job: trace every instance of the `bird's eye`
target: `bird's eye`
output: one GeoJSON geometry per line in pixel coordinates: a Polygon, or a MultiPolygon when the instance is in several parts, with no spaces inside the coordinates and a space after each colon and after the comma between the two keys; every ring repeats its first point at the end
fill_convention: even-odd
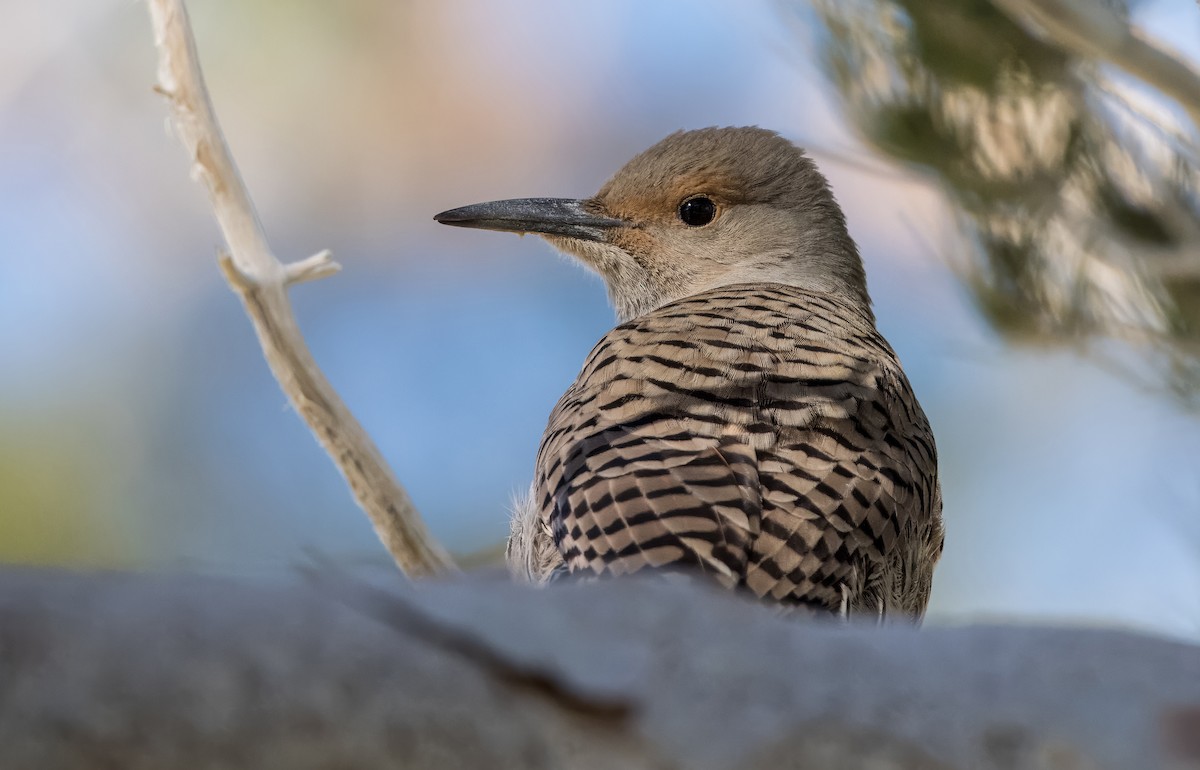
{"type": "Polygon", "coordinates": [[[678,212],[679,218],[686,224],[693,227],[701,227],[710,223],[716,215],[716,206],[712,200],[706,197],[700,196],[686,199],[680,206],[678,212]]]}

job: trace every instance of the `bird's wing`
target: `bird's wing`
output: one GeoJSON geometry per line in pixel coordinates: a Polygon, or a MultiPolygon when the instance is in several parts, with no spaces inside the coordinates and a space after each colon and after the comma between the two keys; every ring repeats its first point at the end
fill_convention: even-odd
{"type": "Polygon", "coordinates": [[[754,448],[734,438],[720,439],[689,435],[678,418],[667,415],[648,415],[628,423],[608,426],[577,437],[558,463],[548,465],[550,500],[546,500],[552,534],[569,570],[627,575],[644,567],[699,566],[730,586],[740,583],[746,571],[749,546],[758,533],[759,497],[754,448]]]}
{"type": "Polygon", "coordinates": [[[927,423],[890,349],[870,324],[827,299],[809,297],[789,287],[759,286],[712,292],[672,304],[614,329],[594,350],[578,380],[554,409],[539,455],[535,483],[537,503],[569,570],[624,574],[647,566],[698,565],[767,598],[832,610],[912,612],[911,586],[933,567],[920,560],[919,531],[937,521],[935,459],[927,423]]]}
{"type": "Polygon", "coordinates": [[[776,445],[758,455],[762,501],[761,533],[752,546],[746,583],[754,593],[786,601],[791,597],[804,597],[805,603],[833,611],[919,616],[927,602],[932,572],[941,548],[940,506],[932,435],[907,382],[898,369],[880,368],[871,395],[855,401],[847,415],[806,425],[782,425],[776,445]]]}

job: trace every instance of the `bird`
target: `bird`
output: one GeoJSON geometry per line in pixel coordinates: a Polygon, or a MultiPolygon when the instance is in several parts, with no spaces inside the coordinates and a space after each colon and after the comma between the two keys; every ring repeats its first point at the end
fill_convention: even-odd
{"type": "Polygon", "coordinates": [[[945,539],[933,432],[895,353],[876,327],[862,259],[827,180],[804,150],[774,131],[752,126],[677,131],[630,160],[589,199],[531,198],[501,200],[450,209],[433,217],[445,225],[538,235],[603,278],[619,323],[595,345],[576,379],[553,408],[538,451],[530,494],[514,513],[507,550],[510,569],[537,583],[563,576],[621,576],[648,570],[706,575],[784,610],[809,614],[921,622],[945,539]]]}

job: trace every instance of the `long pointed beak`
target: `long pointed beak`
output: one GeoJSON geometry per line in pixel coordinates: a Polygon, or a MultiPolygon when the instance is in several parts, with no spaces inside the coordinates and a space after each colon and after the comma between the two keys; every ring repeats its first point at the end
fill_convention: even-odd
{"type": "Polygon", "coordinates": [[[605,240],[605,233],[615,227],[625,224],[623,220],[600,216],[585,210],[585,201],[573,199],[528,198],[495,201],[471,205],[446,211],[435,215],[434,220],[447,225],[503,231],[556,235],[585,240],[600,241],[605,240]]]}

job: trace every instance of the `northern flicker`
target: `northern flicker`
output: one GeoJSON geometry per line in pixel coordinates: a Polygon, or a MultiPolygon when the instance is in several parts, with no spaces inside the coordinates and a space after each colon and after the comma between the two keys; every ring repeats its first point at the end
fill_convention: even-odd
{"type": "Polygon", "coordinates": [[[895,354],[876,328],[862,262],[826,180],[800,148],[770,131],[757,128],[710,128],[673,134],[628,162],[591,199],[507,199],[445,211],[434,218],[448,225],[537,234],[601,275],[620,321],[593,349],[577,379],[554,408],[540,446],[530,500],[516,512],[509,547],[510,566],[538,581],[563,573],[623,575],[647,568],[694,568],[765,599],[822,612],[921,619],[943,540],[934,436],[895,354]]]}

